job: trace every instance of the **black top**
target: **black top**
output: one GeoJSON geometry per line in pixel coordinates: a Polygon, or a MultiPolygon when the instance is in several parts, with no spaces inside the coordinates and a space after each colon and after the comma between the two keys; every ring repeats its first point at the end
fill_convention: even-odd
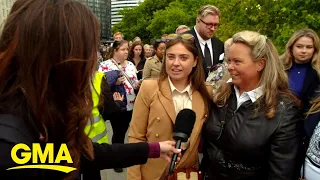
{"type": "MultiPolygon", "coordinates": [[[[30,148],[32,143],[39,143],[39,137],[35,132],[27,120],[8,114],[0,114],[0,180],[13,179],[18,179],[49,180],[47,179],[58,180],[64,178],[66,174],[58,171],[34,169],[6,170],[8,168],[20,165],[14,163],[10,156],[11,150],[15,144],[22,143],[27,144],[30,148]]],[[[86,172],[94,170],[99,170],[111,168],[129,167],[129,166],[146,163],[148,157],[149,149],[148,143],[124,144],[115,144],[111,145],[107,144],[101,144],[93,143],[95,157],[93,161],[88,160],[85,156],[82,156],[81,161],[81,165],[80,172],[86,172]]],[[[60,147],[59,144],[55,144],[55,147],[60,147]]]]}
{"type": "Polygon", "coordinates": [[[103,106],[101,106],[99,107],[99,111],[105,121],[110,119],[111,114],[115,113],[116,112],[121,112],[121,106],[124,104],[123,101],[118,101],[120,100],[114,101],[113,96],[113,94],[109,86],[108,85],[107,81],[104,77],[102,80],[101,87],[102,91],[103,102],[103,106]]]}
{"type": "Polygon", "coordinates": [[[137,75],[138,80],[141,80],[142,78],[143,69],[146,61],[146,59],[147,58],[143,57],[138,64],[137,66],[134,61],[133,59],[129,59],[129,61],[130,61],[135,65],[136,65],[136,68],[138,72],[137,75]]]}
{"type": "MultiPolygon", "coordinates": [[[[302,112],[304,113],[308,111],[311,106],[310,102],[312,99],[316,89],[319,88],[320,82],[320,80],[316,70],[313,69],[311,63],[307,63],[307,68],[301,92],[301,96],[299,97],[298,97],[302,102],[302,112]]],[[[289,72],[288,75],[290,75],[289,72]]]]}
{"type": "MultiPolygon", "coordinates": [[[[27,115],[27,109],[24,102],[20,100],[19,108],[21,108],[20,112],[24,117],[13,116],[10,112],[2,109],[0,111],[0,180],[13,179],[22,179],[45,180],[49,179],[56,180],[63,179],[67,174],[58,171],[33,169],[5,170],[8,168],[18,166],[18,165],[14,163],[10,156],[13,146],[19,143],[23,143],[31,147],[33,143],[40,143],[43,148],[45,144],[39,141],[39,135],[32,124],[27,115]]],[[[149,149],[148,143],[126,144],[115,144],[111,145],[107,144],[101,144],[93,143],[95,158],[92,162],[83,155],[80,161],[81,166],[80,171],[83,172],[112,168],[122,168],[134,165],[146,163],[148,157],[149,149]]],[[[104,120],[108,120],[110,115],[115,112],[120,112],[120,105],[121,101],[116,102],[113,100],[112,93],[108,87],[104,79],[101,86],[104,99],[103,107],[99,108],[100,114],[103,116],[104,120]]],[[[59,148],[60,144],[58,143],[54,143],[55,148],[59,148]]],[[[56,131],[55,135],[59,134],[59,130],[56,131]]],[[[55,149],[55,153],[57,153],[59,149],[55,149]]],[[[17,97],[22,97],[22,95],[17,95],[17,97]]]]}
{"type": "Polygon", "coordinates": [[[224,107],[218,107],[214,104],[212,105],[211,114],[203,128],[204,146],[204,156],[202,164],[202,168],[209,175],[209,179],[230,180],[291,180],[294,170],[299,143],[299,132],[297,123],[301,120],[298,109],[293,102],[285,98],[280,98],[277,104],[276,113],[272,119],[267,119],[263,108],[259,112],[255,112],[255,108],[257,102],[253,103],[249,100],[245,102],[237,109],[237,99],[234,90],[224,107]]]}

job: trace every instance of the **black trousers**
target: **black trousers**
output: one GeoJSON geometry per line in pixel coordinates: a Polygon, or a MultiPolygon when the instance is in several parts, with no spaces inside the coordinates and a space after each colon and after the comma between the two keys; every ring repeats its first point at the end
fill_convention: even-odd
{"type": "Polygon", "coordinates": [[[112,143],[112,144],[116,143],[120,143],[122,144],[124,143],[125,135],[129,126],[131,119],[132,115],[132,111],[124,111],[122,112],[117,112],[112,114],[110,118],[111,125],[113,130],[112,143]]]}
{"type": "Polygon", "coordinates": [[[87,171],[84,173],[83,174],[83,180],[101,180],[100,170],[93,170],[91,171],[87,171]]]}

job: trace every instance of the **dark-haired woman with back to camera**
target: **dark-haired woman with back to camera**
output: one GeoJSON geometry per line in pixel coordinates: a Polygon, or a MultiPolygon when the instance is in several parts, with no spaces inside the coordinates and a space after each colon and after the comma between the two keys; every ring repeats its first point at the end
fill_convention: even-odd
{"type": "Polygon", "coordinates": [[[231,78],[224,83],[217,89],[214,97],[210,115],[203,128],[203,135],[204,139],[202,167],[205,174],[205,179],[212,180],[292,180],[298,151],[299,139],[298,123],[301,119],[297,105],[296,97],[291,93],[288,87],[288,80],[282,64],[279,60],[278,54],[271,40],[256,32],[248,31],[243,31],[233,35],[231,44],[228,48],[226,60],[228,64],[227,68],[230,74],[231,78]]]}
{"type": "MultiPolygon", "coordinates": [[[[194,37],[189,34],[180,35],[174,34],[170,34],[168,38],[167,46],[160,75],[158,79],[150,79],[144,80],[142,84],[134,106],[133,114],[129,130],[128,137],[130,143],[143,142],[156,142],[173,139],[173,128],[175,124],[177,114],[183,109],[192,109],[196,114],[196,120],[190,137],[188,142],[182,145],[184,152],[180,162],[175,166],[179,169],[186,168],[193,168],[198,169],[198,147],[200,143],[200,135],[203,124],[207,117],[209,100],[211,96],[207,93],[212,91],[211,86],[206,86],[204,82],[198,80],[204,78],[201,56],[195,44],[194,37]]],[[[144,165],[139,165],[128,168],[127,180],[159,180],[166,172],[168,164],[164,161],[160,160],[150,160],[144,165]]]]}
{"type": "MultiPolygon", "coordinates": [[[[24,179],[43,180],[78,179],[80,172],[84,173],[88,171],[119,167],[126,167],[138,164],[144,164],[148,158],[155,158],[160,156],[170,161],[170,154],[180,152],[174,148],[174,142],[123,144],[109,145],[105,143],[99,144],[92,142],[85,132],[85,128],[89,123],[93,124],[93,117],[92,82],[96,68],[100,29],[99,21],[89,8],[80,2],[73,0],[16,0],[3,28],[0,40],[0,180],[24,179]],[[54,143],[54,147],[59,148],[61,144],[66,144],[72,160],[70,164],[63,161],[59,165],[66,165],[77,169],[69,173],[63,173],[58,171],[39,169],[18,169],[6,170],[20,165],[13,161],[10,155],[13,147],[21,142],[31,147],[33,143],[39,143],[43,148],[49,143],[54,143]]],[[[58,153],[55,148],[54,158],[58,153]]],[[[25,165],[32,165],[31,161],[25,165]]],[[[17,156],[24,155],[18,152],[17,156]]]]}

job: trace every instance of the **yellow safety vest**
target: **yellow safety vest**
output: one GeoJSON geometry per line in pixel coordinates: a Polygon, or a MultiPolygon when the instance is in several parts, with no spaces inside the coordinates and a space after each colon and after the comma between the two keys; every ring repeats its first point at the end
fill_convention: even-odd
{"type": "Polygon", "coordinates": [[[106,77],[105,76],[102,72],[96,72],[93,84],[92,92],[93,106],[92,114],[93,116],[93,121],[92,125],[90,120],[88,122],[85,128],[85,132],[93,142],[96,142],[100,144],[103,143],[108,143],[108,137],[107,130],[104,119],[102,117],[98,109],[99,99],[101,92],[101,87],[102,79],[106,77]],[[88,134],[89,132],[90,130],[90,134],[88,134]]]}

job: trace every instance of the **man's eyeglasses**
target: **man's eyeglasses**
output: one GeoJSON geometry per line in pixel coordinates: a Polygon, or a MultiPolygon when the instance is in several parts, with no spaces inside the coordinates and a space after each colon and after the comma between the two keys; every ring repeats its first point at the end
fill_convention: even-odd
{"type": "Polygon", "coordinates": [[[213,27],[216,29],[219,28],[220,24],[218,22],[217,24],[209,23],[204,22],[202,19],[198,19],[207,26],[205,27],[209,29],[213,27]]]}
{"type": "Polygon", "coordinates": [[[177,38],[180,37],[185,40],[186,40],[190,41],[188,40],[194,41],[194,36],[190,34],[169,34],[167,37],[167,41],[169,41],[177,38]]]}

